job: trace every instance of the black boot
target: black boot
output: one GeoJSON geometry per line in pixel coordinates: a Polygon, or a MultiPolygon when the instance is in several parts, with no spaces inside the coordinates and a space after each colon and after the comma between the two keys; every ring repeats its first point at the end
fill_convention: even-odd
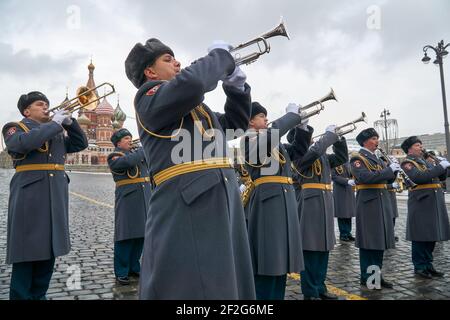
{"type": "Polygon", "coordinates": [[[130,282],[129,278],[125,276],[126,277],[116,277],[116,282],[117,282],[122,285],[129,285],[130,283],[130,282]]]}
{"type": "Polygon", "coordinates": [[[427,270],[431,276],[440,278],[444,276],[445,274],[436,270],[435,270],[433,266],[431,266],[431,267],[427,269],[427,270]]]}
{"type": "Polygon", "coordinates": [[[380,283],[381,287],[389,289],[393,289],[393,285],[392,283],[387,281],[383,278],[381,278],[381,282],[380,283]]]}
{"type": "Polygon", "coordinates": [[[416,276],[426,279],[432,279],[432,275],[431,274],[427,269],[422,269],[424,270],[415,270],[415,272],[414,272],[416,276]]]}
{"type": "Polygon", "coordinates": [[[319,294],[321,299],[324,300],[338,300],[338,296],[335,295],[328,292],[323,293],[319,294]]]}

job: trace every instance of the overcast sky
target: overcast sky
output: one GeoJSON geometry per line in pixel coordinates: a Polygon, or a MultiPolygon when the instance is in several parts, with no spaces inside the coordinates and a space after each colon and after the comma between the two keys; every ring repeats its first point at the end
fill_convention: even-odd
{"type": "MultiPolygon", "coordinates": [[[[0,124],[21,119],[17,107],[17,100],[22,93],[38,90],[47,94],[52,105],[58,104],[64,99],[67,86],[70,96],[74,97],[76,88],[86,84],[88,75],[87,66],[92,55],[95,66],[95,80],[97,84],[107,81],[114,84],[120,96],[121,107],[129,116],[135,116],[132,103],[136,90],[126,77],[124,70],[124,60],[135,42],[144,42],[151,37],[159,38],[173,49],[178,60],[185,66],[203,55],[213,40],[220,39],[236,45],[262,34],[278,24],[281,14],[285,21],[292,40],[279,37],[270,39],[272,51],[251,65],[242,67],[252,88],[252,98],[268,108],[271,119],[281,116],[289,102],[306,104],[328,93],[331,86],[335,91],[340,103],[329,102],[325,111],[310,121],[319,133],[330,123],[341,124],[357,118],[364,110],[369,117],[371,127],[384,108],[390,109],[391,117],[398,120],[400,136],[440,132],[444,131],[439,69],[432,63],[425,65],[421,62],[423,45],[430,44],[435,46],[442,39],[450,43],[450,0],[419,1],[415,0],[366,0],[264,1],[259,0],[197,1],[124,1],[120,0],[38,1],[0,0],[0,78],[2,98],[0,105],[0,124]]],[[[222,110],[225,97],[220,86],[214,92],[207,94],[205,101],[214,111],[222,110]]],[[[450,96],[450,58],[443,63],[447,78],[446,88],[450,96]]],[[[137,132],[136,121],[129,119],[125,124],[133,133],[137,132]]],[[[107,98],[114,107],[117,102],[117,95],[107,98]]]]}

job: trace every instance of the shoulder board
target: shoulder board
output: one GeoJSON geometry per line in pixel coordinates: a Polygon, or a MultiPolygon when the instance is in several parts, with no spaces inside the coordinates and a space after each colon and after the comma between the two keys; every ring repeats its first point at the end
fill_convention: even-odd
{"type": "Polygon", "coordinates": [[[108,159],[110,159],[114,160],[120,157],[125,156],[125,154],[121,152],[114,152],[108,155],[108,159]]]}
{"type": "Polygon", "coordinates": [[[401,166],[408,170],[410,170],[414,167],[422,171],[423,169],[420,164],[413,160],[409,159],[404,159],[406,160],[402,161],[401,166]]]}
{"type": "Polygon", "coordinates": [[[364,157],[362,155],[358,154],[352,154],[350,160],[350,162],[355,162],[353,161],[359,160],[363,161],[364,157]]]}

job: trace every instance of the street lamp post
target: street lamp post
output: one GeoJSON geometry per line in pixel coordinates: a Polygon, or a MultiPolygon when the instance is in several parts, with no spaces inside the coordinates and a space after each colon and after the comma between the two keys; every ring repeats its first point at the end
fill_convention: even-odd
{"type": "Polygon", "coordinates": [[[444,41],[442,39],[435,48],[431,45],[427,45],[423,48],[424,54],[424,58],[423,56],[422,61],[426,64],[430,62],[431,58],[427,54],[427,50],[430,49],[434,51],[436,55],[436,58],[433,63],[439,65],[440,73],[441,87],[443,104],[444,114],[444,120],[445,134],[447,154],[447,159],[450,151],[450,135],[448,118],[447,109],[446,97],[444,77],[443,64],[443,59],[449,52],[445,49],[450,46],[450,43],[444,45],[444,41]]]}
{"type": "MultiPolygon", "coordinates": [[[[442,96],[444,113],[444,120],[445,134],[447,155],[447,159],[449,158],[450,148],[450,135],[448,118],[447,109],[446,97],[444,77],[443,64],[443,58],[448,55],[448,51],[446,50],[450,45],[450,43],[444,45],[444,41],[442,39],[436,47],[429,45],[424,46],[423,50],[424,52],[424,56],[421,61],[425,63],[429,63],[431,59],[427,54],[427,50],[430,49],[434,51],[436,55],[436,58],[433,63],[439,65],[441,85],[442,96]]],[[[446,178],[446,187],[448,193],[450,190],[450,178],[446,178]]]]}
{"type": "Polygon", "coordinates": [[[387,128],[388,128],[387,118],[390,114],[389,110],[384,109],[379,117],[383,119],[384,123],[383,128],[384,126],[385,132],[385,146],[386,154],[389,154],[389,145],[388,132],[387,128]]]}

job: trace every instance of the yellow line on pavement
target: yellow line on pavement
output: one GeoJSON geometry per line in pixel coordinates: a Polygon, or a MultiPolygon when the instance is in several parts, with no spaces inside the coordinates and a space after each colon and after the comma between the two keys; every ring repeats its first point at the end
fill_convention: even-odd
{"type": "Polygon", "coordinates": [[[74,196],[82,199],[92,203],[95,204],[106,207],[113,209],[114,209],[114,207],[113,205],[102,202],[96,200],[80,194],[74,192],[70,192],[70,194],[74,196]]]}
{"type": "MultiPolygon", "coordinates": [[[[329,292],[341,297],[345,297],[348,300],[367,300],[369,299],[359,296],[360,295],[351,294],[347,292],[346,291],[330,285],[326,285],[329,292]]],[[[294,280],[300,280],[300,275],[297,273],[291,273],[287,275],[289,276],[288,277],[294,280]]]]}
{"type": "MultiPolygon", "coordinates": [[[[345,297],[348,300],[367,300],[367,298],[352,294],[349,293],[344,290],[337,288],[333,286],[327,285],[327,287],[328,291],[332,293],[341,297],[345,297]]],[[[114,206],[107,203],[101,202],[91,198],[74,192],[70,192],[70,194],[74,196],[94,204],[114,209],[114,206]]],[[[300,280],[300,275],[297,273],[291,273],[287,275],[289,276],[288,277],[294,280],[300,280]]]]}

